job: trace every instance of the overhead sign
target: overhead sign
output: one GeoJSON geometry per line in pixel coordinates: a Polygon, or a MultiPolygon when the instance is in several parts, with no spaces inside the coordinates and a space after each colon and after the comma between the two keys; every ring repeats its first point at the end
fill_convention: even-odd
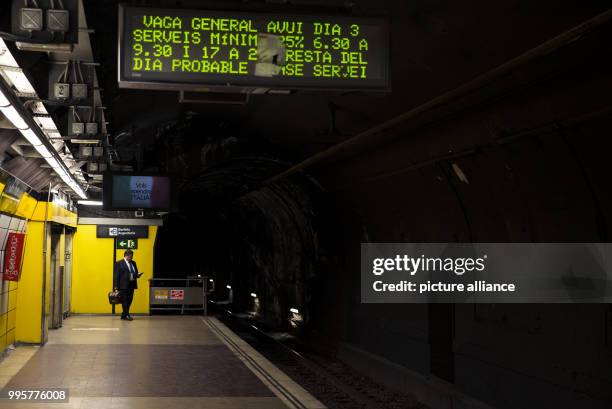
{"type": "Polygon", "coordinates": [[[105,210],[123,210],[146,209],[154,209],[165,210],[170,208],[171,197],[170,193],[171,187],[171,180],[169,176],[155,175],[132,175],[114,174],[110,173],[105,175],[104,180],[104,205],[105,210]]]}
{"type": "Polygon", "coordinates": [[[119,86],[125,88],[206,90],[206,85],[221,87],[264,87],[298,89],[303,88],[353,90],[389,90],[389,49],[388,24],[382,19],[332,16],[308,16],[219,11],[163,9],[120,6],[119,29],[119,86]]]}
{"type": "Polygon", "coordinates": [[[18,281],[20,275],[24,244],[26,234],[10,232],[8,236],[5,249],[3,279],[6,281],[18,281]]]}
{"type": "Polygon", "coordinates": [[[101,225],[97,225],[96,238],[148,238],[148,226],[134,225],[136,226],[121,226],[101,225]]]}
{"type": "Polygon", "coordinates": [[[127,239],[119,238],[117,239],[116,240],[116,248],[119,249],[127,249],[134,250],[138,248],[138,239],[127,239]]]}

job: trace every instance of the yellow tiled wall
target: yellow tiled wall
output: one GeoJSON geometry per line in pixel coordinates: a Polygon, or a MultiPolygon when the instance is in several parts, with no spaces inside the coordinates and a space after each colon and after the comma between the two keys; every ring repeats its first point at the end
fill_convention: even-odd
{"type": "MultiPolygon", "coordinates": [[[[109,314],[112,307],[108,304],[108,292],[112,290],[114,262],[113,258],[114,238],[96,238],[96,225],[79,225],[74,237],[73,248],[72,293],[72,313],[109,314]]],[[[149,226],[148,238],[138,238],[138,249],[134,250],[134,260],[143,276],[138,280],[138,289],[135,293],[131,313],[149,313],[149,280],[153,275],[153,266],[154,248],[157,231],[157,226],[149,226]]],[[[116,260],[123,259],[123,250],[117,250],[116,260]]],[[[120,305],[117,311],[121,310],[120,305]]]]}

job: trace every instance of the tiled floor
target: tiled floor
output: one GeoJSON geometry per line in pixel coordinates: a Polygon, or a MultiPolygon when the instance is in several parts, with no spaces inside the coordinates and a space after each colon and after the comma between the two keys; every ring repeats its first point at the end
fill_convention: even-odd
{"type": "Polygon", "coordinates": [[[324,406],[234,334],[216,319],[191,316],[170,316],[136,317],[135,321],[127,322],[111,316],[73,316],[66,320],[62,329],[49,332],[49,344],[41,348],[19,347],[0,364],[0,385],[5,384],[5,390],[51,388],[69,388],[70,403],[12,403],[6,400],[0,402],[2,409],[54,408],[111,409],[169,408],[178,409],[251,409],[324,408],[324,406]]]}

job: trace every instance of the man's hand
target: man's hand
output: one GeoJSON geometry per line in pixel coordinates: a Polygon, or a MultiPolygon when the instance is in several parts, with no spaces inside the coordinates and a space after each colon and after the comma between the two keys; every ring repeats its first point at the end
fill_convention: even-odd
{"type": "Polygon", "coordinates": [[[138,279],[140,277],[144,274],[142,273],[138,273],[137,276],[138,279]]]}

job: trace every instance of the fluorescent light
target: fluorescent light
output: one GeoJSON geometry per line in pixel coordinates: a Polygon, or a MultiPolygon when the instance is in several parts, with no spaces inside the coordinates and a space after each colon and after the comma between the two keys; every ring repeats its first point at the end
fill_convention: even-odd
{"type": "Polygon", "coordinates": [[[299,314],[299,310],[295,308],[290,308],[290,312],[294,313],[295,314],[299,314]]]}
{"type": "Polygon", "coordinates": [[[57,127],[55,123],[51,117],[37,116],[36,115],[35,119],[39,124],[42,129],[51,131],[57,131],[57,127]]]}
{"type": "Polygon", "coordinates": [[[291,90],[278,90],[272,89],[268,91],[267,94],[273,94],[286,95],[291,94],[291,90]]]}
{"type": "Polygon", "coordinates": [[[11,105],[10,101],[6,98],[5,94],[0,90],[0,107],[7,107],[11,105]]]}
{"type": "Polygon", "coordinates": [[[11,121],[16,128],[21,129],[25,129],[29,127],[21,116],[13,106],[4,106],[0,107],[0,111],[11,121]]]}
{"type": "MultiPolygon", "coordinates": [[[[30,128],[27,123],[18,111],[12,105],[4,92],[0,90],[0,110],[4,115],[22,134],[46,160],[47,162],[67,185],[71,187],[73,191],[83,199],[87,199],[87,196],[81,187],[73,176],[65,171],[64,168],[47,147],[42,142],[38,135],[30,128]]],[[[5,69],[0,69],[18,92],[36,95],[36,91],[12,55],[3,39],[0,37],[0,65],[5,69]],[[11,68],[17,68],[15,71],[11,68]]],[[[49,138],[62,138],[53,119],[49,117],[36,117],[37,123],[49,138]]],[[[36,101],[31,104],[31,108],[34,114],[39,115],[49,115],[42,101],[36,101]]],[[[54,145],[54,150],[60,150],[54,145]]],[[[73,155],[68,155],[71,159],[73,155]]],[[[52,50],[49,47],[47,51],[52,50]]],[[[72,45],[68,48],[72,49],[72,45]]],[[[95,143],[100,142],[96,140],[95,143]]]]}
{"type": "Polygon", "coordinates": [[[255,293],[251,293],[250,295],[252,296],[250,297],[257,298],[257,294],[255,293]]]}
{"type": "Polygon", "coordinates": [[[66,206],[68,204],[65,200],[61,199],[55,199],[54,198],[53,203],[60,206],[66,206]]]}
{"type": "Polygon", "coordinates": [[[61,170],[61,174],[59,171],[58,173],[61,179],[67,184],[69,184],[72,180],[72,179],[68,174],[68,173],[63,170],[61,170]]]}
{"type": "Polygon", "coordinates": [[[38,136],[35,133],[35,132],[28,128],[29,129],[24,129],[20,130],[21,133],[26,139],[29,143],[36,147],[37,146],[42,145],[42,143],[38,136]]]}
{"type": "Polygon", "coordinates": [[[8,49],[4,40],[0,38],[0,65],[12,67],[19,67],[18,63],[16,61],[8,49]]]}
{"type": "Polygon", "coordinates": [[[104,202],[100,201],[84,200],[80,200],[76,203],[83,205],[96,206],[102,206],[104,202]]]}
{"type": "Polygon", "coordinates": [[[29,81],[25,75],[22,71],[12,71],[8,70],[3,72],[9,79],[13,85],[18,91],[22,93],[35,94],[36,92],[29,81]]]}
{"type": "Polygon", "coordinates": [[[52,156],[51,152],[50,152],[46,146],[42,145],[35,145],[34,147],[43,158],[51,158],[52,156]]]}
{"type": "Polygon", "coordinates": [[[82,189],[83,188],[79,188],[77,192],[76,193],[83,199],[87,199],[87,195],[86,194],[82,189]]]}
{"type": "Polygon", "coordinates": [[[47,163],[52,167],[50,168],[57,169],[55,168],[60,168],[60,165],[56,158],[52,157],[48,158],[46,158],[47,163]]]}

